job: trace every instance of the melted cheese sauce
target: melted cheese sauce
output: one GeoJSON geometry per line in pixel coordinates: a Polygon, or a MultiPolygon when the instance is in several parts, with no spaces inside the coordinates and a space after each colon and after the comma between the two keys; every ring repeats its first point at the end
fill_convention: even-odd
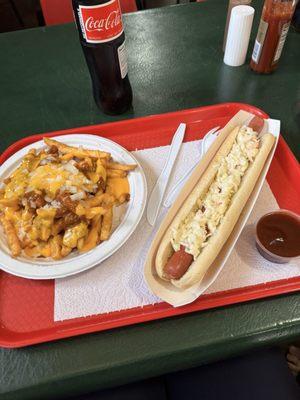
{"type": "Polygon", "coordinates": [[[130,193],[130,189],[128,179],[129,178],[126,177],[122,178],[108,178],[107,181],[107,191],[111,194],[112,194],[117,198],[119,198],[122,194],[126,193],[130,193]]]}
{"type": "Polygon", "coordinates": [[[19,168],[15,171],[14,175],[11,180],[5,187],[4,197],[7,198],[23,196],[24,193],[27,186],[29,172],[27,168],[19,168]]]}
{"type": "Polygon", "coordinates": [[[12,177],[10,182],[6,186],[4,195],[6,198],[15,197],[22,197],[26,192],[35,191],[44,191],[47,196],[54,198],[57,193],[60,189],[69,190],[74,194],[83,189],[90,192],[92,192],[95,188],[93,182],[86,178],[86,176],[72,165],[68,163],[63,165],[59,164],[48,164],[40,166],[30,173],[27,168],[22,166],[16,170],[12,177]]]}
{"type": "Polygon", "coordinates": [[[31,173],[28,184],[28,190],[30,191],[43,190],[49,196],[54,197],[56,193],[62,186],[66,184],[66,181],[70,178],[70,174],[68,171],[64,170],[60,167],[59,168],[55,165],[49,165],[39,166],[36,170],[31,173]]]}

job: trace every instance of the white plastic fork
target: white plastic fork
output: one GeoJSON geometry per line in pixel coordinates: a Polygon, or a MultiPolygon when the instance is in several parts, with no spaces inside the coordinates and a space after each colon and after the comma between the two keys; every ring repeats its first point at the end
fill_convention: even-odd
{"type": "Polygon", "coordinates": [[[167,196],[163,203],[164,207],[169,208],[173,203],[179,193],[187,180],[191,174],[198,163],[207,151],[210,146],[211,145],[218,135],[220,127],[218,126],[208,131],[201,141],[200,144],[200,154],[199,159],[180,179],[170,191],[167,196]]]}

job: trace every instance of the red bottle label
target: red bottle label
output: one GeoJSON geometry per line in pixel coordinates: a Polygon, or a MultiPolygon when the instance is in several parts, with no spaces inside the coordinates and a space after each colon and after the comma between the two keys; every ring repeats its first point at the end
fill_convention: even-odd
{"type": "Polygon", "coordinates": [[[123,28],[121,12],[119,2],[118,0],[112,0],[106,3],[93,6],[87,6],[79,5],[78,12],[82,33],[85,40],[89,43],[99,43],[108,42],[115,39],[123,33],[123,28]]]}

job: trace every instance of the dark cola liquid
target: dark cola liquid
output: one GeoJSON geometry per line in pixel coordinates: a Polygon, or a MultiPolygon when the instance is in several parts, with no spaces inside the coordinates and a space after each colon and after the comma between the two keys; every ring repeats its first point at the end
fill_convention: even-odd
{"type": "Polygon", "coordinates": [[[72,0],[74,13],[79,34],[81,44],[91,77],[94,97],[97,106],[106,113],[116,115],[124,112],[132,105],[132,91],[128,76],[125,43],[125,36],[124,32],[120,32],[122,25],[120,14],[117,10],[118,6],[118,1],[114,4],[106,0],[90,0],[84,1],[72,0]]]}

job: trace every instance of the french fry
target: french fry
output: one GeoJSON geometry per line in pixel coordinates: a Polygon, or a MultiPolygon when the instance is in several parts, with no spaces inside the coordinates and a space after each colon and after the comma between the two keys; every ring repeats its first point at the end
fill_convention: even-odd
{"type": "Polygon", "coordinates": [[[91,170],[93,167],[93,162],[91,158],[90,157],[86,157],[84,160],[84,161],[89,167],[91,170]]]}
{"type": "Polygon", "coordinates": [[[102,222],[100,237],[100,239],[101,241],[108,240],[110,236],[112,227],[113,211],[112,206],[106,213],[103,217],[102,222]]]}
{"type": "Polygon", "coordinates": [[[61,249],[61,255],[62,257],[66,257],[67,255],[71,253],[72,249],[73,248],[68,247],[63,245],[61,249]]]}
{"type": "Polygon", "coordinates": [[[17,208],[19,207],[19,199],[15,197],[10,197],[12,198],[4,198],[0,199],[0,206],[6,207],[10,207],[17,208]]]}
{"type": "Polygon", "coordinates": [[[43,241],[44,241],[48,240],[51,234],[51,228],[44,225],[43,224],[40,228],[39,233],[39,238],[43,241]]]}
{"type": "Polygon", "coordinates": [[[87,223],[82,221],[78,224],[74,226],[67,229],[64,234],[63,239],[63,245],[64,245],[68,247],[73,248],[77,247],[78,240],[83,237],[85,237],[88,232],[88,228],[87,223]]]}
{"type": "Polygon", "coordinates": [[[47,241],[49,238],[52,232],[52,228],[55,215],[56,211],[57,210],[53,208],[45,209],[41,208],[37,210],[37,215],[34,220],[33,222],[33,226],[37,229],[38,234],[38,238],[42,240],[43,241],[47,241]]]}
{"type": "Polygon", "coordinates": [[[39,246],[29,247],[30,246],[26,247],[23,250],[26,256],[28,256],[30,258],[36,258],[41,256],[41,250],[39,246]]]}
{"type": "Polygon", "coordinates": [[[26,237],[22,238],[22,239],[23,240],[19,239],[22,250],[23,249],[27,247],[32,245],[32,244],[31,240],[27,237],[26,237]]]}
{"type": "Polygon", "coordinates": [[[46,138],[43,138],[44,142],[50,147],[51,145],[55,145],[61,153],[66,154],[71,153],[74,157],[83,158],[89,157],[98,159],[99,158],[110,158],[110,153],[105,152],[97,150],[91,150],[80,148],[73,147],[57,141],[53,139],[48,138],[44,137],[46,138]]]}
{"type": "Polygon", "coordinates": [[[110,206],[115,203],[115,198],[114,196],[109,194],[110,193],[103,193],[102,190],[98,192],[97,192],[95,196],[85,200],[81,201],[77,206],[75,211],[78,216],[84,216],[89,208],[101,206],[100,205],[106,206],[110,206]]]}
{"type": "Polygon", "coordinates": [[[106,182],[107,174],[106,167],[103,163],[103,161],[102,159],[98,159],[96,165],[96,172],[99,176],[99,180],[101,177],[105,183],[106,182]]]}
{"type": "Polygon", "coordinates": [[[111,194],[107,193],[105,193],[104,192],[103,197],[101,201],[101,204],[105,206],[112,206],[115,202],[115,196],[111,194]]]}
{"type": "Polygon", "coordinates": [[[32,225],[28,233],[29,238],[31,243],[31,246],[35,246],[38,245],[39,233],[39,231],[36,226],[32,225]]]}
{"type": "Polygon", "coordinates": [[[105,168],[103,164],[102,163],[102,159],[97,159],[96,168],[96,170],[90,170],[86,171],[86,176],[95,184],[102,182],[105,188],[106,177],[107,179],[107,173],[105,168]]]}
{"type": "Polygon", "coordinates": [[[27,245],[23,250],[26,255],[31,258],[33,258],[42,257],[47,258],[51,256],[51,247],[49,242],[40,242],[33,246],[32,247],[32,243],[27,245]]]}
{"type": "Polygon", "coordinates": [[[106,208],[100,206],[98,207],[94,207],[87,209],[86,208],[85,217],[88,219],[92,219],[96,216],[105,215],[109,210],[110,209],[106,208]]]}
{"type": "Polygon", "coordinates": [[[134,170],[137,166],[136,164],[122,164],[115,162],[109,161],[107,164],[106,168],[108,169],[119,170],[126,171],[130,171],[134,170]]]}
{"type": "Polygon", "coordinates": [[[58,234],[64,229],[65,223],[63,218],[59,218],[53,223],[51,233],[54,236],[58,234]]]}
{"type": "Polygon", "coordinates": [[[79,239],[77,243],[77,249],[80,251],[83,246],[85,242],[85,238],[83,237],[79,239]]]}
{"type": "Polygon", "coordinates": [[[35,212],[29,209],[24,209],[22,212],[21,217],[23,221],[27,221],[31,223],[33,218],[35,214],[35,212]]]}
{"type": "Polygon", "coordinates": [[[102,216],[98,215],[93,218],[92,222],[92,226],[85,240],[84,245],[80,248],[80,252],[86,252],[90,250],[96,246],[100,235],[99,234],[101,227],[101,217],[102,216]]]}
{"type": "Polygon", "coordinates": [[[47,243],[42,246],[41,251],[41,256],[47,258],[51,256],[51,247],[50,243],[47,242],[47,243]]]}
{"type": "Polygon", "coordinates": [[[80,217],[85,215],[86,211],[86,210],[85,206],[81,203],[80,202],[77,206],[75,211],[76,215],[80,217]]]}
{"type": "Polygon", "coordinates": [[[72,159],[74,155],[72,154],[74,153],[65,153],[67,154],[63,154],[60,158],[62,159],[60,160],[68,161],[72,159]]]}
{"type": "Polygon", "coordinates": [[[86,175],[91,182],[95,184],[99,181],[100,178],[98,174],[94,171],[88,171],[87,170],[86,175]]]}
{"type": "Polygon", "coordinates": [[[4,211],[4,214],[5,218],[9,220],[15,226],[16,226],[22,217],[22,215],[20,211],[10,207],[6,207],[4,211]]]}
{"type": "Polygon", "coordinates": [[[116,204],[118,206],[124,203],[129,201],[130,199],[130,194],[128,193],[124,193],[120,195],[116,201],[115,205],[116,204]]]}
{"type": "Polygon", "coordinates": [[[0,214],[0,221],[4,229],[7,239],[7,241],[13,257],[17,257],[21,252],[21,245],[14,226],[12,222],[9,220],[2,214],[1,216],[0,214]]]}
{"type": "Polygon", "coordinates": [[[108,162],[113,158],[110,157],[108,158],[101,158],[101,162],[103,166],[107,169],[107,166],[108,162]]]}
{"type": "Polygon", "coordinates": [[[30,171],[30,172],[36,169],[38,166],[40,162],[40,157],[35,157],[31,159],[28,163],[28,171],[30,171]]]}
{"type": "Polygon", "coordinates": [[[112,169],[108,169],[107,172],[107,177],[110,178],[123,178],[127,176],[127,172],[122,170],[112,169]]]}
{"type": "Polygon", "coordinates": [[[49,242],[50,242],[51,256],[54,260],[58,260],[62,258],[61,249],[62,251],[62,237],[61,235],[57,235],[53,237],[52,237],[49,242]]]}

